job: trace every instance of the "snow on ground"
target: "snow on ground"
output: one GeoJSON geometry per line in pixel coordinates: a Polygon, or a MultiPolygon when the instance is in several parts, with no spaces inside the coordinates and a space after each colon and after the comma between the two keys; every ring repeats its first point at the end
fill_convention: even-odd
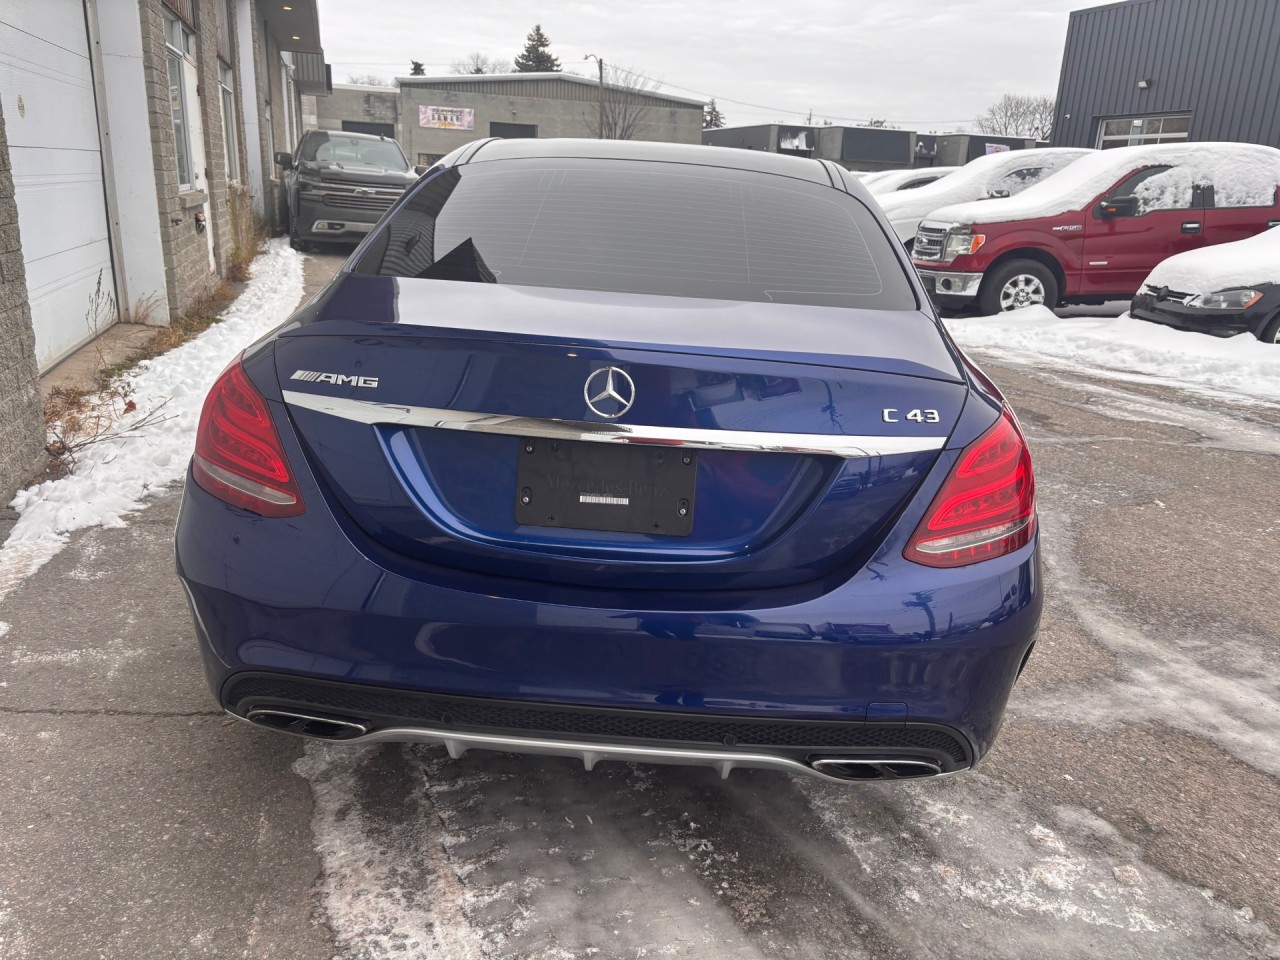
{"type": "Polygon", "coordinates": [[[22,490],[11,504],[21,515],[0,551],[0,599],[59,552],[73,531],[96,526],[123,527],[127,515],[141,508],[147,495],[181,478],[188,462],[204,397],[215,379],[240,350],[282,323],[303,296],[303,259],[282,240],[273,240],[251,266],[251,280],[242,294],[225,311],[220,322],[187,343],[154,360],[146,361],[128,375],[137,409],[118,423],[125,437],[86,447],[70,475],[22,490]],[[156,410],[163,420],[137,431],[129,428],[156,410]]]}
{"type": "Polygon", "coordinates": [[[1062,688],[1021,697],[1015,709],[1019,714],[1051,719],[1069,716],[1102,726],[1156,720],[1195,736],[1209,738],[1241,762],[1280,778],[1280,680],[1269,660],[1267,637],[1239,634],[1208,640],[1199,624],[1183,630],[1169,625],[1152,626],[1128,618],[1106,584],[1090,582],[1079,567],[1075,534],[1069,515],[1041,509],[1042,552],[1054,579],[1054,591],[1066,600],[1087,635],[1118,656],[1123,667],[1121,679],[1092,682],[1085,687],[1062,688]],[[1207,652],[1209,642],[1218,649],[1207,652]]]}
{"type": "Polygon", "coordinates": [[[927,946],[960,937],[984,945],[971,956],[1014,957],[1148,956],[1153,957],[1256,956],[1278,944],[1267,926],[1217,900],[1214,894],[1172,879],[1141,859],[1141,850],[1104,819],[1081,807],[1057,806],[1034,814],[1018,791],[976,771],[959,778],[919,784],[895,784],[855,790],[796,780],[822,824],[854,853],[863,877],[849,882],[870,891],[904,932],[904,946],[917,939],[923,954],[927,946]]]}
{"type": "Polygon", "coordinates": [[[1024,364],[1044,362],[1080,371],[1113,375],[1125,379],[1147,379],[1185,388],[1211,396],[1280,402],[1280,346],[1262,343],[1250,334],[1225,339],[1182,331],[1131,318],[1059,317],[1045,307],[1033,307],[996,316],[948,319],[945,325],[963,349],[981,351],[998,359],[1024,364]]]}
{"type": "Polygon", "coordinates": [[[573,760],[476,752],[451,761],[439,747],[388,745],[367,748],[311,743],[293,770],[310,781],[315,800],[314,837],[322,862],[325,915],[341,946],[352,956],[410,955],[432,960],[495,957],[565,960],[572,957],[716,956],[725,960],[758,960],[823,943],[826,956],[971,956],[1004,960],[1158,956],[1170,960],[1273,956],[1280,943],[1266,925],[1205,890],[1177,881],[1144,859],[1142,849],[1100,816],[1081,806],[1047,804],[979,772],[928,783],[845,786],[742,770],[722,782],[710,771],[604,763],[588,774],[573,760]]]}
{"type": "Polygon", "coordinates": [[[430,960],[480,960],[485,955],[463,913],[464,890],[449,864],[439,836],[432,831],[438,823],[419,768],[402,755],[404,748],[392,747],[371,750],[308,742],[305,756],[294,763],[294,772],[310,781],[315,804],[312,825],[316,848],[323,862],[322,898],[336,939],[354,956],[384,957],[399,954],[430,960]],[[385,816],[385,793],[371,798],[361,779],[382,773],[395,791],[394,818],[385,816]],[[388,760],[398,769],[390,771],[378,767],[379,759],[388,760]]]}

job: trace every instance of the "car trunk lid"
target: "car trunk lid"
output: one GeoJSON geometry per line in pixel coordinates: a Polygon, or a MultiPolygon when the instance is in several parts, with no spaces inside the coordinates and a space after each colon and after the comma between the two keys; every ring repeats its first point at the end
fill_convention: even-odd
{"type": "Polygon", "coordinates": [[[286,404],[314,469],[339,505],[364,532],[383,546],[423,562],[522,579],[640,589],[754,589],[805,582],[870,556],[938,456],[962,409],[967,390],[933,321],[923,314],[731,302],[346,275],[275,342],[277,372],[286,404]]]}

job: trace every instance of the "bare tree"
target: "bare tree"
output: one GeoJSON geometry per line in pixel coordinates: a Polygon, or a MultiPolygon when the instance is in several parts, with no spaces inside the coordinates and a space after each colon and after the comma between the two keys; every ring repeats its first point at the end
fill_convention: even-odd
{"type": "Polygon", "coordinates": [[[879,118],[871,118],[865,125],[866,127],[883,129],[899,129],[896,125],[889,122],[888,120],[879,118]]]}
{"type": "Polygon", "coordinates": [[[606,65],[604,72],[604,89],[602,102],[586,108],[582,115],[583,124],[592,135],[596,134],[599,125],[605,139],[633,140],[641,128],[649,123],[652,107],[646,95],[652,93],[658,86],[657,82],[625,68],[606,65]]]}
{"type": "Polygon", "coordinates": [[[358,85],[392,87],[392,81],[387,80],[376,74],[349,74],[346,81],[350,84],[358,85]]]}
{"type": "Polygon", "coordinates": [[[454,61],[451,65],[450,72],[454,74],[474,75],[487,74],[503,74],[513,72],[513,63],[497,57],[491,57],[475,50],[464,57],[454,61]]]}
{"type": "Polygon", "coordinates": [[[1048,139],[1051,132],[1056,111],[1056,103],[1053,97],[1012,94],[1006,94],[975,120],[975,128],[980,133],[1003,136],[1026,137],[1042,140],[1048,139]]]}

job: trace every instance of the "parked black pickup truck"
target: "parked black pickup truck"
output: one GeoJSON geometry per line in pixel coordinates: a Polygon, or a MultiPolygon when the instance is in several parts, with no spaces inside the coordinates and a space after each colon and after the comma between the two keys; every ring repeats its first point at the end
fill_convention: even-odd
{"type": "Polygon", "coordinates": [[[337,131],[309,131],[302,137],[295,153],[277,152],[274,161],[283,168],[287,197],[290,239],[294,247],[301,247],[314,240],[357,240],[371,230],[384,213],[426,168],[411,166],[396,140],[374,135],[337,131]]]}

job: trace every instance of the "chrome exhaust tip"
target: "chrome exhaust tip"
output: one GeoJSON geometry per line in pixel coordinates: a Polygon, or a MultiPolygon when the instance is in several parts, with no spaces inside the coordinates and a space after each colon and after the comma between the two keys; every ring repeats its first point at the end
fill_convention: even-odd
{"type": "Polygon", "coordinates": [[[306,737],[330,741],[350,740],[365,735],[370,729],[364,724],[356,721],[301,713],[288,710],[264,707],[251,709],[244,718],[258,726],[306,737]]]}
{"type": "Polygon", "coordinates": [[[818,758],[809,762],[813,769],[827,776],[848,781],[875,781],[921,779],[940,775],[944,772],[939,764],[922,758],[895,758],[849,757],[818,758]]]}

